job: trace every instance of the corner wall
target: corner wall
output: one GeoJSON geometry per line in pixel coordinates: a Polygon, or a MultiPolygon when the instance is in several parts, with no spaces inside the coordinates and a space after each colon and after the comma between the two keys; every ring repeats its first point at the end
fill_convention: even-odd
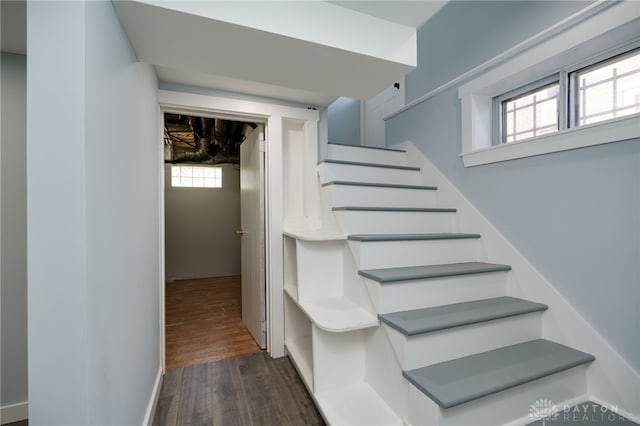
{"type": "Polygon", "coordinates": [[[1,337],[0,372],[1,382],[0,421],[4,423],[17,420],[12,414],[26,413],[28,396],[27,391],[27,234],[26,215],[27,211],[26,192],[26,56],[14,54],[2,53],[1,60],[1,142],[0,154],[1,162],[1,240],[1,304],[0,311],[1,337]]]}
{"type": "Polygon", "coordinates": [[[226,164],[219,166],[223,168],[222,188],[171,188],[171,165],[165,166],[165,253],[166,277],[167,281],[183,279],[240,275],[241,260],[240,249],[241,238],[235,235],[235,230],[240,229],[240,181],[238,165],[226,164]]]}
{"type": "MultiPolygon", "coordinates": [[[[640,140],[632,140],[469,168],[464,167],[461,159],[460,104],[455,86],[386,121],[387,144],[392,145],[408,140],[413,142],[447,177],[607,340],[636,371],[640,371],[640,316],[638,307],[640,275],[638,264],[640,253],[640,140]]],[[[582,8],[585,2],[450,2],[418,32],[419,68],[407,77],[407,98],[413,100],[582,8]],[[444,49],[450,39],[454,55],[444,49]],[[489,32],[484,29],[500,27],[501,31],[489,32]]]]}
{"type": "Polygon", "coordinates": [[[106,424],[142,424],[160,372],[159,347],[159,252],[159,164],[161,147],[158,122],[157,83],[152,67],[138,63],[110,2],[30,2],[28,6],[27,123],[29,322],[29,420],[33,425],[106,424]]]}

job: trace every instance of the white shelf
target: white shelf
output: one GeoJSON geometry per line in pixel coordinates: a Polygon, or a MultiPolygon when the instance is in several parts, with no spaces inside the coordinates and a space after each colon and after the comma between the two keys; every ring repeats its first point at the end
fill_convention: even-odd
{"type": "Polygon", "coordinates": [[[309,241],[338,241],[347,239],[347,235],[343,233],[339,233],[320,230],[310,230],[292,229],[288,229],[283,232],[284,235],[298,240],[309,241]]]}
{"type": "Polygon", "coordinates": [[[376,315],[362,308],[349,300],[345,298],[328,298],[302,301],[298,301],[296,295],[296,290],[291,286],[285,286],[284,291],[298,307],[302,310],[315,326],[324,331],[336,333],[354,331],[379,326],[379,321],[376,315]]]}
{"type": "Polygon", "coordinates": [[[313,389],[312,358],[312,339],[310,335],[293,339],[285,340],[285,346],[292,360],[300,375],[310,391],[311,393],[313,389]]]}
{"type": "Polygon", "coordinates": [[[377,393],[366,382],[361,382],[350,385],[344,386],[337,389],[316,394],[315,397],[328,423],[335,425],[348,425],[352,426],[361,425],[403,425],[402,419],[396,415],[393,411],[377,393]]]}
{"type": "Polygon", "coordinates": [[[330,332],[345,332],[379,326],[379,321],[377,316],[369,312],[350,301],[344,298],[328,298],[309,301],[302,301],[297,303],[316,326],[321,329],[330,332]]]}
{"type": "Polygon", "coordinates": [[[297,296],[297,288],[294,284],[286,283],[285,283],[283,287],[284,292],[297,304],[298,297],[297,296]]]}

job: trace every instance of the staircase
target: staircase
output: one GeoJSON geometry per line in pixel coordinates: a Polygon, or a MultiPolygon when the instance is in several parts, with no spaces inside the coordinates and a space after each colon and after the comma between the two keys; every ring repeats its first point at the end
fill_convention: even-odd
{"type": "Polygon", "coordinates": [[[586,395],[586,369],[595,358],[589,354],[542,338],[541,318],[549,308],[543,303],[508,296],[507,280],[511,267],[488,257],[480,235],[458,227],[456,206],[439,206],[437,187],[419,185],[420,169],[408,166],[405,152],[400,150],[329,145],[329,158],[317,165],[325,202],[322,231],[292,230],[285,231],[285,347],[329,425],[488,425],[528,423],[530,406],[538,400],[551,400],[557,404],[578,399],[586,395]]]}

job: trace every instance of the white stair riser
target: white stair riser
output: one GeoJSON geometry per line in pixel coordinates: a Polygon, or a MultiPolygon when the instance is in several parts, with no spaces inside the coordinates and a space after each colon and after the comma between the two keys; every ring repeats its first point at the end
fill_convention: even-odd
{"type": "Polygon", "coordinates": [[[330,205],[334,207],[353,206],[376,207],[411,207],[424,208],[437,206],[436,191],[432,190],[423,190],[399,188],[371,187],[346,185],[330,185],[323,188],[330,205]]]}
{"type": "Polygon", "coordinates": [[[354,147],[352,146],[348,146],[329,144],[328,147],[328,158],[331,159],[346,161],[365,162],[380,164],[401,165],[406,165],[406,153],[402,152],[354,147]]]}
{"type": "Polygon", "coordinates": [[[406,336],[385,324],[384,327],[395,350],[403,370],[410,370],[462,357],[540,338],[541,334],[541,313],[536,313],[535,313],[496,320],[411,336],[406,336]]]}
{"type": "Polygon", "coordinates": [[[327,183],[333,181],[352,181],[372,183],[378,183],[401,184],[412,185],[416,184],[419,176],[419,172],[414,170],[398,169],[378,167],[361,166],[346,164],[322,163],[319,165],[320,183],[327,183]]]}
{"type": "Polygon", "coordinates": [[[539,400],[547,400],[558,406],[563,406],[564,402],[576,399],[586,394],[586,366],[580,366],[549,376],[451,408],[442,410],[428,397],[409,383],[409,421],[411,425],[418,426],[436,425],[443,426],[492,426],[505,424],[521,419],[523,425],[533,422],[534,418],[528,418],[532,404],[539,400]]]}
{"type": "Polygon", "coordinates": [[[444,233],[457,231],[457,222],[456,213],[428,212],[385,212],[363,211],[345,211],[343,210],[334,212],[340,226],[343,231],[349,234],[386,233],[444,233]]]}
{"type": "Polygon", "coordinates": [[[378,313],[386,313],[423,308],[503,296],[506,294],[507,282],[507,272],[497,272],[495,273],[488,273],[456,276],[407,281],[394,283],[382,284],[371,280],[365,279],[370,296],[378,313]]]}
{"type": "Polygon", "coordinates": [[[349,241],[359,270],[423,265],[428,264],[440,264],[462,262],[485,261],[478,238],[470,239],[429,240],[419,241],[401,241],[367,242],[349,241]]]}

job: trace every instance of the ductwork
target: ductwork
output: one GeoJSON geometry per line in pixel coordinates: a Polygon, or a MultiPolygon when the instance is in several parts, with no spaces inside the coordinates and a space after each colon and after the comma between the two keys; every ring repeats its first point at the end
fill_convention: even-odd
{"type": "Polygon", "coordinates": [[[187,127],[183,120],[188,121],[190,132],[189,138],[184,137],[184,131],[169,131],[165,125],[165,141],[164,158],[166,163],[207,163],[211,164],[228,163],[240,163],[239,146],[246,137],[257,125],[252,123],[197,117],[187,117],[181,116],[180,118],[183,122],[182,127],[187,127]],[[176,133],[183,135],[179,137],[176,133]],[[191,148],[184,147],[185,144],[191,148]]]}

